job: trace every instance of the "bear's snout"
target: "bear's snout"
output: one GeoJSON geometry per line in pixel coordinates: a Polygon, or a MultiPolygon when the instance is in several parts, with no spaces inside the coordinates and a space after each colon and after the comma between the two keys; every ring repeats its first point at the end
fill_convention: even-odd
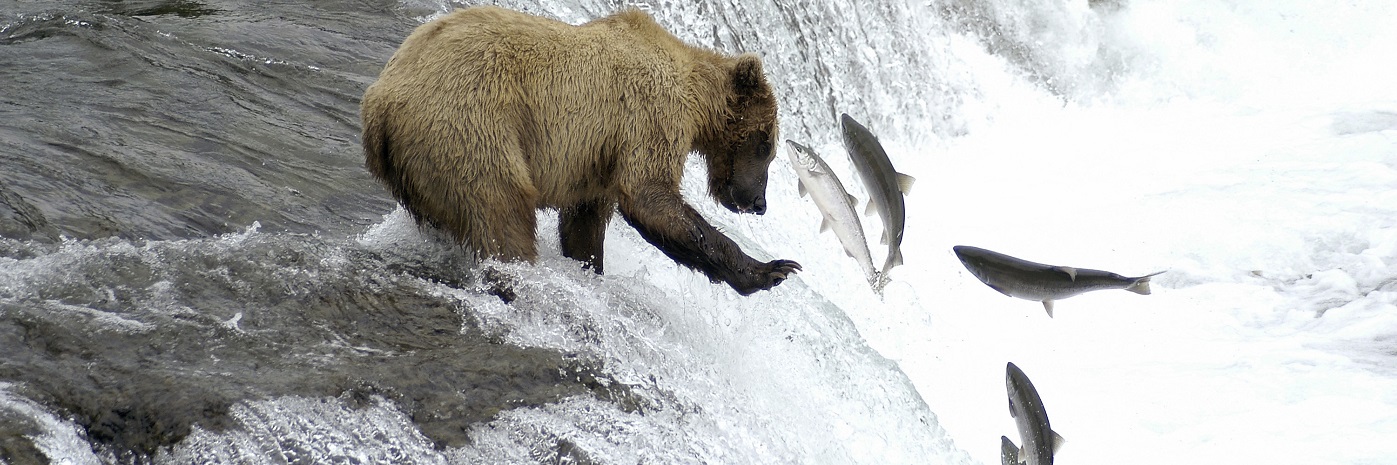
{"type": "Polygon", "coordinates": [[[767,182],[765,168],[753,167],[749,170],[739,171],[739,175],[728,178],[725,186],[716,197],[723,206],[736,213],[748,213],[762,215],[767,211],[767,202],[765,194],[767,182]]]}
{"type": "Polygon", "coordinates": [[[758,215],[764,215],[766,210],[767,206],[764,196],[759,196],[754,199],[752,208],[750,212],[758,215]]]}
{"type": "Polygon", "coordinates": [[[764,215],[767,209],[767,202],[764,194],[760,193],[754,194],[735,188],[731,188],[727,190],[726,195],[719,199],[720,204],[735,213],[748,213],[760,215],[764,215]]]}

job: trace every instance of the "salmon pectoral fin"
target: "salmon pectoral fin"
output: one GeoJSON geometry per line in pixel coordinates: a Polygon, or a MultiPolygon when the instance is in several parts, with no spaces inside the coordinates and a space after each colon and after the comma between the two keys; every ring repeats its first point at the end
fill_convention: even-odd
{"type": "Polygon", "coordinates": [[[1018,454],[1019,446],[1005,436],[1001,436],[1001,465],[1017,465],[1022,463],[1018,458],[1018,454]]]}

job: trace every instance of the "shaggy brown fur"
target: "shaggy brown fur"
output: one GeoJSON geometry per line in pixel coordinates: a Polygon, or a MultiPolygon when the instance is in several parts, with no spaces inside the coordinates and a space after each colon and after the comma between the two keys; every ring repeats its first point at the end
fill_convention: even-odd
{"type": "Polygon", "coordinates": [[[697,151],[707,159],[711,196],[735,212],[764,213],[765,185],[777,135],[777,105],[756,55],[727,56],[682,43],[642,11],[628,10],[578,26],[495,7],[480,6],[459,10],[421,26],[408,37],[364,96],[361,109],[367,168],[420,223],[443,229],[479,256],[510,260],[535,260],[535,209],[558,208],[563,253],[601,272],[605,226],[615,209],[648,240],[677,261],[747,294],[772,287],[800,267],[790,260],[759,262],[744,253],[683,201],[678,188],[688,152],[697,151]]]}

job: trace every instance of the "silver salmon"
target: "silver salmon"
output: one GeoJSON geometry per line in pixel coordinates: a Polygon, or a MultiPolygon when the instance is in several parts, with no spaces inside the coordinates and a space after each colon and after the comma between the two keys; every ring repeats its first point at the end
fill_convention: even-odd
{"type": "Polygon", "coordinates": [[[866,278],[876,291],[881,289],[880,272],[874,268],[870,251],[856,208],[856,199],[846,191],[843,185],[827,164],[811,148],[787,139],[788,145],[793,149],[787,152],[798,177],[798,188],[801,196],[809,195],[822,215],[821,232],[832,229],[843,246],[846,255],[856,260],[865,273],[866,278]]]}

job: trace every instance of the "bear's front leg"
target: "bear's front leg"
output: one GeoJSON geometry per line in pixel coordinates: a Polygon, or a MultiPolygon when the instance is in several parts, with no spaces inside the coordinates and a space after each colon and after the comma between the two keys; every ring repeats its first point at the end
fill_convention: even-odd
{"type": "Polygon", "coordinates": [[[757,291],[769,289],[779,284],[790,275],[801,269],[799,264],[790,260],[775,260],[763,263],[745,254],[738,245],[711,225],[676,193],[653,187],[629,194],[624,193],[619,204],[621,214],[645,239],[678,263],[701,272],[715,282],[724,281],[741,295],[749,295],[757,291]]]}
{"type": "Polygon", "coordinates": [[[564,256],[584,262],[584,268],[589,268],[598,274],[603,274],[603,262],[604,242],[606,227],[612,215],[614,204],[609,202],[591,201],[560,209],[559,214],[559,231],[561,250],[564,256]]]}

